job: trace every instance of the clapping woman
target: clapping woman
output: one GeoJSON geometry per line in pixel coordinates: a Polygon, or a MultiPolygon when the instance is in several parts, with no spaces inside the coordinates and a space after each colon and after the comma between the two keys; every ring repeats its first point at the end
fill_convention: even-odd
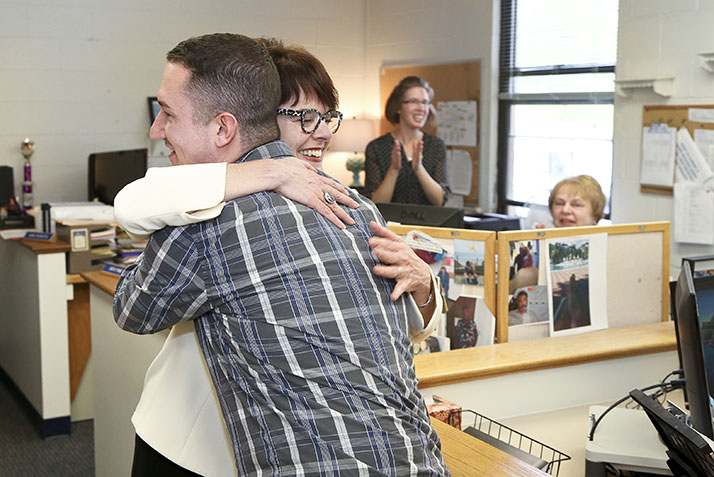
{"type": "Polygon", "coordinates": [[[425,125],[435,120],[436,113],[432,103],[434,92],[428,82],[418,76],[408,76],[397,85],[388,98],[385,109],[386,119],[395,126],[392,131],[370,142],[367,146],[365,154],[365,192],[376,203],[389,202],[442,206],[450,195],[446,169],[446,147],[442,140],[421,130],[425,125]]]}

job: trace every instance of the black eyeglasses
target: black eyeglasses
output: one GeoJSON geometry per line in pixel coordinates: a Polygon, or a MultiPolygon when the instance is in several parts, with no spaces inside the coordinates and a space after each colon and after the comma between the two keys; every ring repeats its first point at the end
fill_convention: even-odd
{"type": "Polygon", "coordinates": [[[423,106],[427,106],[431,105],[431,101],[427,100],[409,99],[407,100],[402,101],[402,103],[411,105],[412,106],[422,105],[423,106]]]}
{"type": "Polygon", "coordinates": [[[323,120],[333,134],[337,132],[340,126],[343,116],[341,112],[334,110],[330,110],[323,114],[314,109],[293,110],[293,109],[281,108],[277,110],[277,114],[287,116],[300,117],[302,130],[307,134],[311,134],[315,132],[321,122],[323,120]]]}

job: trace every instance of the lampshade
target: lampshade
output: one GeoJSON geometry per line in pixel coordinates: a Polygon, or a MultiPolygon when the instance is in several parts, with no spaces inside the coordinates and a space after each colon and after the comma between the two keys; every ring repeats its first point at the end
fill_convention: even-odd
{"type": "Polygon", "coordinates": [[[330,152],[348,152],[352,153],[363,152],[370,141],[375,138],[375,124],[373,120],[367,119],[345,118],[342,122],[338,131],[334,136],[330,148],[330,152]]]}

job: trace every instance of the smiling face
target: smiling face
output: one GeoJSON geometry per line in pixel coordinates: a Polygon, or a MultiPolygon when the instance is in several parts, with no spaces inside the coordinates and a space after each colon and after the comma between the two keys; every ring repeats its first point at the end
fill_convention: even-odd
{"type": "Polygon", "coordinates": [[[593,215],[592,204],[580,195],[576,189],[569,185],[564,185],[556,192],[551,211],[551,213],[555,227],[589,226],[597,223],[593,215]]]}
{"type": "Polygon", "coordinates": [[[150,136],[152,140],[163,140],[166,146],[170,150],[169,159],[173,165],[207,162],[214,162],[215,152],[214,144],[212,140],[213,124],[200,124],[194,120],[194,110],[190,98],[184,93],[184,89],[191,75],[190,71],[182,65],[175,63],[168,63],[164,70],[161,86],[157,94],[157,98],[161,108],[159,113],[150,129],[150,136]]]}
{"type": "MultiPolygon", "coordinates": [[[[327,124],[323,120],[312,134],[307,134],[302,130],[300,117],[292,116],[278,115],[278,124],[280,131],[280,139],[286,143],[298,158],[307,162],[317,169],[322,170],[323,156],[332,139],[333,134],[327,124]]],[[[306,98],[301,91],[298,103],[288,102],[283,104],[279,107],[297,110],[310,109],[315,109],[323,115],[329,109],[318,100],[306,98]]]]}
{"type": "Polygon", "coordinates": [[[428,119],[430,104],[430,100],[429,95],[426,89],[422,87],[412,87],[406,91],[402,100],[401,106],[398,111],[399,115],[399,124],[410,128],[419,129],[423,127],[428,119]]]}

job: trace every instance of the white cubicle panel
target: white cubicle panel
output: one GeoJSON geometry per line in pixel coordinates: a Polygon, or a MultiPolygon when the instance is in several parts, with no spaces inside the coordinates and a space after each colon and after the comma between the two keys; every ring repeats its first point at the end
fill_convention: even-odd
{"type": "Polygon", "coordinates": [[[70,429],[70,407],[66,279],[64,251],[38,254],[17,242],[0,239],[0,261],[2,268],[0,275],[0,365],[40,416],[43,435],[68,434],[70,429]]]}
{"type": "Polygon", "coordinates": [[[95,476],[100,477],[112,477],[122,475],[130,475],[133,456],[135,433],[131,420],[142,390],[146,371],[165,341],[168,331],[161,332],[150,335],[138,335],[123,331],[115,323],[112,311],[113,295],[92,284],[90,288],[90,299],[94,376],[94,410],[95,476]]]}

